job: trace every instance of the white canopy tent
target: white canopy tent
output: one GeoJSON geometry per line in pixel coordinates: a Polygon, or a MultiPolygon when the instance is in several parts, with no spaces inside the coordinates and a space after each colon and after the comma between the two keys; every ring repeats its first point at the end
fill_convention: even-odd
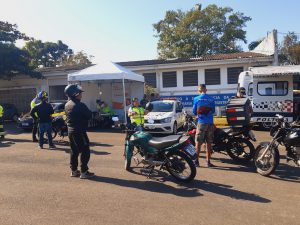
{"type": "MultiPolygon", "coordinates": [[[[125,83],[129,83],[132,82],[138,84],[133,87],[127,87],[134,92],[134,96],[131,97],[136,97],[141,98],[144,92],[144,77],[129,70],[115,63],[111,62],[101,62],[101,63],[94,65],[82,70],[68,75],[68,83],[80,83],[86,82],[91,83],[95,83],[99,86],[103,83],[111,83],[109,84],[118,83],[122,83],[124,117],[125,123],[127,123],[126,114],[126,87],[125,83]]],[[[91,88],[86,88],[85,91],[90,91],[91,88]]],[[[111,92],[113,92],[113,88],[111,88],[111,92]]],[[[105,91],[108,91],[107,87],[105,91]]]]}

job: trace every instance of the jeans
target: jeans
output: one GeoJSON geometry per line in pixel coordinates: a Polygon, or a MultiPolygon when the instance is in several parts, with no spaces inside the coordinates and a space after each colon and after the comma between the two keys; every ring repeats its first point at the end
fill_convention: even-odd
{"type": "Polygon", "coordinates": [[[87,134],[85,132],[83,133],[69,133],[69,137],[71,150],[70,155],[70,167],[72,171],[76,171],[78,166],[78,159],[80,153],[81,168],[81,172],[83,173],[87,171],[88,171],[88,163],[90,158],[90,154],[89,141],[87,134]]]}
{"type": "Polygon", "coordinates": [[[36,136],[38,131],[38,123],[35,119],[33,122],[32,133],[32,139],[33,141],[38,139],[37,138],[36,136]]]}
{"type": "Polygon", "coordinates": [[[40,137],[39,141],[39,145],[42,147],[44,143],[44,133],[46,132],[48,137],[49,145],[49,146],[53,146],[52,133],[52,123],[50,122],[48,123],[39,123],[39,133],[40,137]]]}

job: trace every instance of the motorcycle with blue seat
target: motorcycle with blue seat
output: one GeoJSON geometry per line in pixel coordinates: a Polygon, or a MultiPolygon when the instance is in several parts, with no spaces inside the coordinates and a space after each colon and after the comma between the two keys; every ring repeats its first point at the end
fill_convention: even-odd
{"type": "Polygon", "coordinates": [[[125,133],[126,133],[125,140],[125,149],[124,153],[125,161],[125,169],[130,172],[131,168],[131,162],[135,161],[137,167],[141,163],[145,169],[145,166],[149,171],[148,177],[150,177],[155,168],[159,166],[159,170],[165,170],[169,172],[177,181],[186,183],[192,181],[196,175],[196,168],[191,158],[184,151],[185,147],[191,145],[190,137],[181,135],[172,135],[164,137],[152,137],[152,135],[146,132],[140,131],[136,131],[134,123],[126,126],[125,133]]]}

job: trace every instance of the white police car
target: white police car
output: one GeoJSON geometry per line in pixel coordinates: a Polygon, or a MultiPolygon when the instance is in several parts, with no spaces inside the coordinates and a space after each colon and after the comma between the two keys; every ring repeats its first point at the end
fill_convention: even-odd
{"type": "Polygon", "coordinates": [[[153,106],[153,107],[152,111],[148,113],[145,117],[144,127],[145,131],[152,133],[159,133],[176,134],[178,129],[184,125],[185,118],[183,110],[183,106],[181,102],[175,99],[166,99],[162,100],[159,100],[151,102],[153,106]]]}

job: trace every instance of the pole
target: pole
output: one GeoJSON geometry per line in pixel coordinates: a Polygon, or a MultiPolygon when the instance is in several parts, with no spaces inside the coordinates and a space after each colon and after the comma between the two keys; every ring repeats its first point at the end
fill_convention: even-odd
{"type": "Polygon", "coordinates": [[[126,104],[126,99],[125,84],[125,76],[123,73],[123,80],[122,78],[123,88],[123,100],[124,110],[124,114],[125,118],[124,116],[125,120],[124,118],[125,124],[126,126],[127,124],[127,119],[126,104]]]}
{"type": "Polygon", "coordinates": [[[278,44],[277,35],[277,31],[275,28],[272,33],[273,33],[274,41],[274,45],[275,49],[274,54],[274,60],[273,64],[274,66],[278,66],[279,65],[278,54],[278,44]]]}

